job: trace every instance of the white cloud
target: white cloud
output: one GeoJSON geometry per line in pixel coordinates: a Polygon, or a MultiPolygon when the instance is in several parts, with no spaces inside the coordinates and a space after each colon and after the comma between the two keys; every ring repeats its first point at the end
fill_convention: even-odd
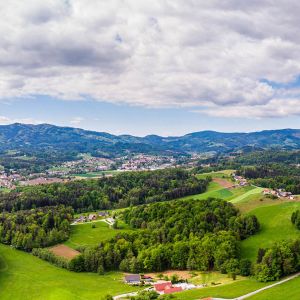
{"type": "Polygon", "coordinates": [[[70,119],[70,124],[73,125],[78,125],[82,123],[83,120],[84,122],[84,118],[80,117],[74,117],[71,121],[70,119]]]}
{"type": "Polygon", "coordinates": [[[39,124],[44,123],[44,122],[40,120],[36,120],[31,118],[20,118],[14,119],[16,118],[11,118],[4,116],[0,116],[0,125],[6,125],[14,123],[34,124],[39,124]]]}
{"type": "Polygon", "coordinates": [[[12,0],[0,3],[1,16],[0,23],[0,98],[4,99],[39,94],[44,94],[67,100],[74,100],[90,97],[96,100],[154,107],[189,107],[211,115],[244,116],[248,117],[283,116],[300,113],[297,109],[287,108],[291,105],[300,106],[299,93],[292,88],[276,89],[261,79],[285,84],[296,79],[300,73],[300,37],[298,33],[300,25],[300,6],[297,0],[275,1],[266,0],[256,1],[237,1],[155,0],[151,1],[125,0],[98,1],[78,0],[63,1],[59,0],[32,0],[24,1],[12,0]],[[262,112],[267,108],[269,113],[262,112]]]}

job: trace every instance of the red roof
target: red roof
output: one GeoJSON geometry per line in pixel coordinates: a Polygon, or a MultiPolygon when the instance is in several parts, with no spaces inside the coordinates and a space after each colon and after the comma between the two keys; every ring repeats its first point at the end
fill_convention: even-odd
{"type": "Polygon", "coordinates": [[[164,290],[164,294],[168,294],[176,292],[179,292],[183,290],[182,287],[169,287],[171,288],[167,288],[164,290]]]}
{"type": "Polygon", "coordinates": [[[168,282],[166,282],[154,284],[154,286],[155,290],[161,292],[165,290],[167,288],[171,288],[172,284],[170,281],[168,282]]]}

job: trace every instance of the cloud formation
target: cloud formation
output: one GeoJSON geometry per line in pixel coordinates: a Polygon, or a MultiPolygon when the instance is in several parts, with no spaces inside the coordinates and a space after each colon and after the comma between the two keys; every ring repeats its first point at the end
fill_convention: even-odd
{"type": "Polygon", "coordinates": [[[300,110],[292,107],[300,107],[300,84],[289,84],[298,80],[300,73],[300,37],[298,33],[300,25],[300,3],[295,0],[278,1],[264,0],[245,1],[229,0],[224,1],[170,0],[155,0],[149,1],[127,0],[96,1],[82,0],[32,0],[24,1],[13,0],[0,3],[1,16],[0,23],[0,99],[4,99],[42,94],[68,100],[91,98],[95,100],[151,107],[189,107],[193,110],[216,116],[251,117],[271,117],[295,114],[300,115],[300,110]]]}

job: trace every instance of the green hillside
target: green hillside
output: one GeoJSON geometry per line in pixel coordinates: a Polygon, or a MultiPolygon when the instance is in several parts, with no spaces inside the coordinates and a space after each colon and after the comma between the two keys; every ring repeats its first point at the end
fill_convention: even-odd
{"type": "Polygon", "coordinates": [[[276,286],[268,290],[261,292],[254,296],[247,298],[250,300],[263,300],[270,299],[274,300],[291,299],[289,300],[296,299],[294,300],[299,299],[300,287],[300,277],[297,278],[292,280],[278,286],[276,286]]]}
{"type": "Polygon", "coordinates": [[[11,247],[0,244],[0,300],[42,300],[72,300],[95,299],[99,300],[108,293],[114,295],[135,290],[136,289],[122,283],[122,273],[110,272],[104,275],[100,275],[93,273],[74,273],[54,266],[25,252],[12,249],[11,247]]]}
{"type": "Polygon", "coordinates": [[[300,231],[295,228],[292,224],[290,220],[291,215],[293,211],[300,208],[300,202],[288,202],[284,203],[280,202],[279,204],[275,205],[270,205],[258,207],[250,211],[252,214],[256,215],[261,225],[261,229],[260,232],[250,237],[242,242],[241,245],[242,256],[250,259],[254,261],[256,259],[257,251],[260,248],[268,247],[275,241],[279,241],[283,239],[287,239],[300,238],[300,231]]]}

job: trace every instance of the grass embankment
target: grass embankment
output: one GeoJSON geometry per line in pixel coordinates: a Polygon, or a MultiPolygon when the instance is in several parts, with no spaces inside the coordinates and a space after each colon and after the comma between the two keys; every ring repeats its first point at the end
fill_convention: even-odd
{"type": "Polygon", "coordinates": [[[250,210],[250,213],[256,215],[261,225],[261,231],[254,235],[248,238],[241,243],[241,251],[242,257],[248,258],[254,261],[256,260],[257,252],[259,248],[263,248],[271,246],[273,242],[279,241],[285,239],[291,239],[300,238],[300,231],[295,228],[292,224],[290,220],[292,212],[300,208],[300,202],[292,201],[294,202],[283,202],[281,201],[276,204],[276,200],[269,200],[274,202],[271,204],[267,204],[263,206],[250,210]]]}
{"type": "Polygon", "coordinates": [[[96,222],[71,226],[71,232],[70,239],[64,243],[64,244],[69,246],[73,248],[80,246],[93,246],[97,245],[102,241],[107,240],[112,238],[119,233],[124,232],[130,232],[134,231],[128,227],[130,226],[118,220],[118,229],[114,229],[110,227],[107,223],[100,221],[96,222]],[[93,225],[96,228],[92,228],[93,225]]]}
{"type": "Polygon", "coordinates": [[[62,299],[67,300],[100,299],[107,294],[115,295],[137,290],[127,285],[122,282],[122,273],[112,272],[102,275],[91,273],[75,273],[54,266],[27,253],[13,249],[8,246],[0,245],[0,300],[8,300],[12,299],[17,300],[60,300],[62,299]]]}

